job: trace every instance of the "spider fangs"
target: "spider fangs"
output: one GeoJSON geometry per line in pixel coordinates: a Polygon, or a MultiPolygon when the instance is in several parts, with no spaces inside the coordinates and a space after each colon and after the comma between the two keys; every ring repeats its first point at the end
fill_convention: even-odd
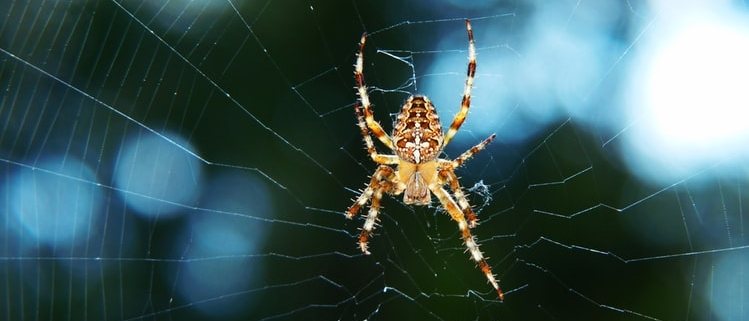
{"type": "Polygon", "coordinates": [[[374,118],[363,74],[363,51],[367,34],[362,35],[354,71],[361,108],[357,102],[355,106],[358,124],[368,152],[373,161],[379,164],[369,183],[345,214],[350,219],[368,202],[372,200],[359,239],[359,247],[364,254],[369,254],[367,242],[375,227],[383,193],[394,195],[404,194],[404,204],[427,205],[431,203],[431,194],[434,194],[451,217],[457,224],[467,250],[489,282],[493,286],[502,301],[504,296],[492,271],[470,230],[477,225],[477,219],[461,188],[454,170],[481,150],[495,138],[494,134],[453,160],[443,159],[438,157],[464,122],[470,106],[471,91],[476,69],[476,56],[474,40],[470,22],[465,20],[469,43],[469,63],[461,106],[447,132],[443,135],[442,125],[431,101],[424,95],[414,95],[408,98],[401,111],[394,126],[392,135],[388,135],[374,118]],[[370,132],[387,147],[395,152],[395,155],[379,154],[375,149],[370,132]],[[443,185],[449,185],[453,195],[444,189],[443,185]],[[396,169],[387,165],[397,165],[396,169]]]}

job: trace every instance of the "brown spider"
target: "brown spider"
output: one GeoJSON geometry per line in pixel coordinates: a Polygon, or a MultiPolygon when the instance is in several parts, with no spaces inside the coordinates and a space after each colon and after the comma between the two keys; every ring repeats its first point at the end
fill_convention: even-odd
{"type": "Polygon", "coordinates": [[[482,149],[495,138],[494,134],[453,160],[442,159],[438,157],[463,123],[470,107],[471,91],[476,69],[476,56],[474,40],[470,22],[466,19],[466,25],[469,43],[469,59],[467,75],[460,111],[456,115],[447,133],[443,136],[442,126],[433,104],[425,95],[414,95],[408,98],[394,126],[392,135],[386,134],[373,116],[363,74],[363,52],[367,33],[362,34],[354,72],[361,105],[355,104],[358,122],[367,150],[373,161],[380,165],[373,174],[370,182],[346,213],[346,217],[350,219],[371,199],[371,204],[359,238],[359,247],[364,254],[369,254],[367,242],[374,229],[383,193],[398,195],[404,192],[404,204],[428,205],[431,201],[431,193],[437,197],[444,208],[457,223],[464,243],[471,256],[499,295],[500,300],[505,299],[499,285],[470,230],[477,225],[477,218],[461,189],[454,170],[482,149]],[[395,155],[378,154],[368,131],[373,133],[382,143],[395,152],[395,155]],[[442,187],[447,184],[451,187],[453,196],[442,187]],[[398,165],[396,169],[387,165],[398,165]]]}

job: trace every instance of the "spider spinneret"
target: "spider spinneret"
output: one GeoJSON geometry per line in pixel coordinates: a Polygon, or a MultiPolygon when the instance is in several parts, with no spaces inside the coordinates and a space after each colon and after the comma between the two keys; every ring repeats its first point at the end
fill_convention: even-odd
{"type": "Polygon", "coordinates": [[[357,91],[361,105],[354,104],[359,127],[369,154],[373,161],[380,165],[374,173],[369,183],[345,214],[350,219],[368,202],[372,200],[359,239],[359,247],[364,254],[369,254],[367,242],[375,227],[383,193],[394,195],[404,194],[404,204],[427,205],[431,203],[431,195],[434,194],[451,217],[458,225],[464,243],[472,258],[497,292],[500,300],[504,300],[504,296],[493,273],[470,230],[477,225],[477,219],[461,188],[454,170],[485,147],[495,138],[493,134],[453,160],[442,159],[438,157],[463,123],[469,110],[472,85],[475,77],[476,63],[475,46],[470,22],[466,19],[466,26],[469,42],[469,61],[461,108],[453,120],[447,133],[443,134],[442,125],[434,106],[425,95],[413,95],[407,99],[398,117],[393,129],[392,135],[388,135],[374,118],[363,74],[363,52],[366,39],[366,33],[362,35],[354,72],[357,85],[357,91]],[[395,152],[395,155],[379,154],[376,150],[369,131],[387,147],[395,152]],[[452,195],[442,186],[449,185],[452,195]],[[396,169],[387,165],[398,165],[396,169]]]}

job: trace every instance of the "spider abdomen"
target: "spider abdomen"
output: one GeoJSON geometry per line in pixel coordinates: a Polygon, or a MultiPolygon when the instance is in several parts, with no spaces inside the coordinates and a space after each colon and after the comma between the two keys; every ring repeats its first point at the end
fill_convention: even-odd
{"type": "Polygon", "coordinates": [[[440,152],[443,142],[443,132],[439,117],[432,103],[426,96],[420,95],[414,95],[409,98],[404,105],[397,119],[392,136],[395,146],[395,151],[399,158],[403,159],[415,164],[419,164],[436,159],[440,152]]]}

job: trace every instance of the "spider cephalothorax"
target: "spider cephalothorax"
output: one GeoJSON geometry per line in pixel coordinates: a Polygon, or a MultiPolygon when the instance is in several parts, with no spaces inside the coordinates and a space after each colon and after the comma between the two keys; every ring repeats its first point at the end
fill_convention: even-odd
{"type": "Polygon", "coordinates": [[[469,229],[476,226],[477,219],[459,184],[454,170],[494,139],[494,134],[453,160],[438,158],[444,148],[456,133],[464,121],[470,106],[470,95],[476,68],[476,53],[470,22],[466,20],[469,43],[469,62],[461,109],[455,117],[447,133],[443,134],[442,126],[434,106],[426,96],[414,95],[408,98],[401,111],[394,126],[392,135],[386,134],[373,116],[363,74],[363,51],[367,34],[362,35],[354,73],[361,106],[355,105],[358,123],[370,157],[380,165],[372,176],[370,182],[346,213],[347,218],[351,218],[371,199],[371,204],[359,238],[359,246],[363,253],[369,254],[367,242],[374,229],[383,193],[395,195],[404,194],[404,204],[430,205],[432,193],[436,196],[444,208],[457,223],[464,243],[472,257],[503,301],[503,294],[494,275],[469,229]],[[380,154],[376,151],[369,131],[385,145],[396,153],[394,155],[380,154]],[[449,185],[453,195],[444,189],[443,185],[449,185]],[[387,165],[398,165],[396,169],[387,165]]]}

